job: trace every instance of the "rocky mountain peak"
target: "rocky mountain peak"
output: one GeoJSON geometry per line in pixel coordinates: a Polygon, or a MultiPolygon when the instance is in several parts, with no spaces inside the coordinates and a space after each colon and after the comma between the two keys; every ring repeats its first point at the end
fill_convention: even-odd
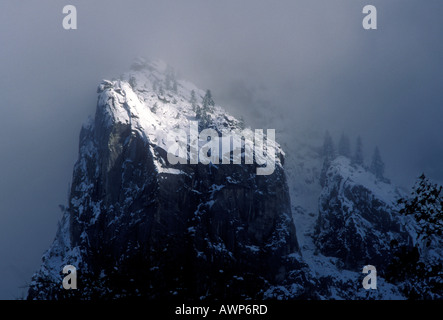
{"type": "MultiPolygon", "coordinates": [[[[267,145],[266,154],[275,151],[276,160],[273,172],[268,175],[257,175],[258,163],[205,163],[170,163],[168,153],[174,143],[190,144],[189,138],[178,135],[177,130],[187,133],[197,121],[205,121],[205,127],[221,135],[242,130],[246,144],[255,140],[252,131],[213,102],[207,91],[200,90],[187,81],[177,79],[172,69],[162,63],[137,60],[130,71],[117,80],[103,80],[97,88],[98,98],[95,118],[82,127],[80,138],[79,157],[74,169],[69,205],[64,213],[55,241],[45,255],[40,270],[34,275],[29,292],[29,299],[97,298],[108,299],[140,296],[149,298],[170,297],[182,297],[188,299],[235,297],[259,298],[267,288],[284,280],[289,272],[304,267],[299,260],[298,248],[285,173],[282,166],[283,152],[278,144],[267,145]],[[64,265],[74,265],[80,272],[79,286],[82,290],[66,291],[61,288],[60,275],[64,265]]],[[[200,147],[208,141],[199,141],[195,146],[200,147]]],[[[246,149],[239,156],[245,159],[246,149]]],[[[254,148],[254,157],[260,156],[254,148]]]]}

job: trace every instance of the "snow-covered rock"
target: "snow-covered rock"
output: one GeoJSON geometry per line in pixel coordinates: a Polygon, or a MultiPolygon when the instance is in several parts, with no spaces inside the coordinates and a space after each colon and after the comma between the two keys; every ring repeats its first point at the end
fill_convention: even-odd
{"type": "MultiPolygon", "coordinates": [[[[197,111],[206,92],[189,82],[176,77],[173,70],[162,62],[137,59],[130,70],[115,81],[103,80],[97,87],[98,99],[96,113],[81,129],[78,161],[75,165],[69,203],[60,222],[54,242],[43,257],[43,263],[31,280],[28,299],[111,299],[140,296],[146,298],[216,299],[231,298],[278,299],[405,299],[399,289],[403,284],[388,283],[383,276],[392,259],[391,242],[408,247],[414,244],[415,227],[411,219],[399,216],[397,199],[405,196],[396,186],[376,177],[366,169],[341,156],[332,161],[326,173],[324,188],[320,183],[320,174],[323,164],[320,149],[322,134],[314,131],[280,132],[276,139],[283,142],[286,155],[279,144],[275,144],[275,171],[270,175],[257,175],[257,164],[170,164],[167,155],[171,145],[192,143],[176,133],[182,129],[187,135],[197,119],[197,111]],[[369,264],[376,266],[379,278],[377,290],[365,290],[362,286],[362,267],[369,264]],[[63,290],[62,285],[64,265],[74,265],[78,270],[78,290],[63,290]],[[193,103],[192,91],[197,99],[193,103]]],[[[221,135],[244,130],[246,143],[253,143],[253,131],[216,104],[207,110],[206,125],[221,135]]],[[[435,259],[441,259],[441,245],[427,249],[435,259]]],[[[207,141],[198,141],[198,147],[207,141]]]]}
{"type": "Polygon", "coordinates": [[[315,236],[315,242],[320,252],[325,255],[341,259],[344,268],[357,270],[366,265],[374,265],[381,272],[386,268],[391,259],[391,241],[395,240],[401,243],[407,243],[409,239],[407,232],[402,231],[398,212],[397,201],[401,196],[400,191],[394,186],[378,179],[371,173],[361,166],[351,164],[350,160],[344,157],[338,157],[331,164],[327,172],[326,183],[319,198],[319,216],[317,222],[315,236]]]}
{"type": "MultiPolygon", "coordinates": [[[[289,271],[302,268],[302,264],[298,259],[286,257],[299,251],[291,210],[289,193],[282,165],[284,154],[279,145],[275,145],[275,171],[270,175],[256,175],[257,164],[169,164],[167,153],[178,129],[188,132],[192,122],[197,120],[191,101],[191,95],[194,90],[198,104],[206,92],[186,81],[177,79],[172,69],[162,62],[150,62],[140,59],[133,65],[133,69],[116,81],[103,80],[98,87],[98,101],[95,117],[82,127],[80,138],[79,157],[74,169],[69,205],[60,224],[56,239],[44,257],[40,270],[33,276],[28,299],[98,298],[105,299],[140,296],[149,298],[180,297],[187,299],[239,297],[260,298],[268,286],[277,285],[287,277],[289,271]],[[62,290],[62,268],[70,263],[79,270],[78,290],[62,290]]],[[[210,127],[222,135],[242,129],[242,123],[216,105],[208,113],[210,127]]],[[[253,132],[246,128],[244,132],[253,132]]]]}

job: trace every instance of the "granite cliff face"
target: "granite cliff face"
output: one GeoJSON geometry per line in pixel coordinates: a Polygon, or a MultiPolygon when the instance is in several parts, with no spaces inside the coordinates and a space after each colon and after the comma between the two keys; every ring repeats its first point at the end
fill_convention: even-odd
{"type": "MultiPolygon", "coordinates": [[[[231,297],[260,298],[265,290],[286,278],[289,271],[302,268],[291,210],[287,184],[282,164],[285,156],[277,144],[275,171],[270,175],[256,175],[257,164],[170,164],[166,158],[173,129],[187,130],[196,117],[196,108],[201,108],[200,99],[206,94],[188,82],[177,80],[172,70],[160,62],[147,62],[140,60],[119,80],[102,82],[98,88],[97,114],[81,129],[79,157],[74,169],[69,204],[60,223],[54,243],[44,256],[41,269],[33,276],[28,299],[98,298],[107,299],[131,297],[145,297],[150,298],[177,297],[187,299],[210,299],[231,297]],[[78,290],[65,291],[61,284],[63,266],[70,264],[78,268],[78,290]]],[[[242,123],[215,105],[206,116],[207,126],[221,134],[243,129],[242,123]]]]}

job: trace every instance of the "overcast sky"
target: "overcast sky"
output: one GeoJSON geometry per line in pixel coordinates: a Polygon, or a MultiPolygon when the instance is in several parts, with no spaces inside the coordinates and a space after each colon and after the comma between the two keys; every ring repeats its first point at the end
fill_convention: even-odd
{"type": "Polygon", "coordinates": [[[308,126],[323,131],[327,129],[337,138],[343,131],[352,136],[360,134],[364,140],[367,162],[375,145],[379,146],[386,163],[387,175],[397,184],[407,188],[422,171],[437,181],[443,181],[443,145],[442,141],[443,99],[443,0],[397,0],[260,1],[110,1],[29,1],[1,0],[0,5],[0,186],[0,299],[20,298],[26,284],[40,264],[41,255],[49,246],[55,235],[57,222],[61,215],[58,205],[67,203],[67,192],[78,150],[78,136],[81,125],[95,110],[97,85],[101,79],[116,77],[128,69],[133,59],[138,56],[164,60],[175,67],[183,77],[203,88],[211,88],[216,101],[235,115],[244,115],[247,123],[254,127],[264,125],[270,115],[282,118],[280,131],[290,131],[299,126],[308,126]],[[62,7],[68,4],[76,5],[78,15],[78,29],[67,31],[62,28],[62,7]],[[362,29],[362,8],[367,4],[376,5],[378,12],[378,30],[362,29]],[[269,114],[257,113],[264,108],[269,109],[269,114]]]}

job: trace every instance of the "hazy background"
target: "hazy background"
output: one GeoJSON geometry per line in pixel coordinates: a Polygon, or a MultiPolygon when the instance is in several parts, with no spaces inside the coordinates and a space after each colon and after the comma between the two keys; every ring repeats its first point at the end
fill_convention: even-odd
{"type": "Polygon", "coordinates": [[[160,58],[172,65],[186,78],[203,88],[211,88],[216,101],[235,115],[243,115],[248,125],[263,128],[270,116],[282,118],[279,131],[294,130],[300,126],[330,130],[336,140],[343,130],[352,136],[360,134],[364,142],[366,160],[369,161],[374,145],[379,146],[386,164],[386,175],[399,185],[409,187],[422,170],[437,181],[443,182],[443,145],[442,141],[443,99],[443,0],[309,1],[129,1],[28,1],[0,0],[0,299],[22,298],[33,272],[39,267],[42,254],[49,246],[55,235],[57,222],[61,215],[58,205],[67,203],[67,191],[77,153],[80,126],[96,109],[96,86],[102,78],[116,77],[128,69],[134,57],[160,58]],[[365,31],[362,27],[362,7],[371,3],[378,8],[378,30],[365,31]],[[78,13],[78,30],[65,31],[62,27],[62,7],[69,4],[76,5],[78,13]]]}

